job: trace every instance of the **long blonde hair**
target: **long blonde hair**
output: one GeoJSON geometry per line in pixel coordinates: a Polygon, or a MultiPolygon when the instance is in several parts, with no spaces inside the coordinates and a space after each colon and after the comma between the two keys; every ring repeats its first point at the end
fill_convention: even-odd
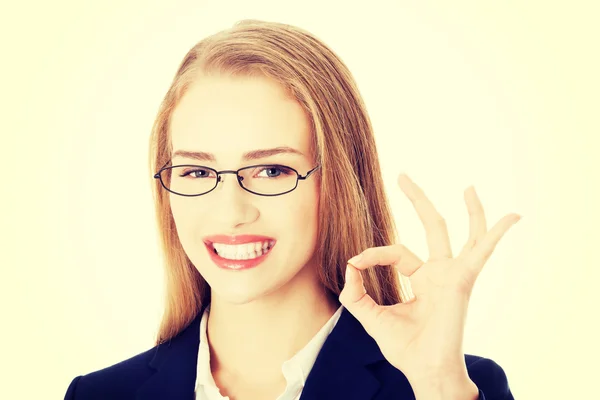
{"type": "MultiPolygon", "coordinates": [[[[171,159],[169,127],[170,118],[174,109],[190,84],[201,74],[226,73],[232,76],[265,76],[278,82],[304,109],[309,120],[317,162],[321,164],[320,175],[320,207],[317,258],[320,262],[319,279],[327,290],[337,297],[343,288],[346,260],[370,247],[390,245],[396,242],[396,229],[385,192],[371,123],[364,104],[350,71],[335,53],[312,34],[297,27],[285,24],[255,20],[243,20],[231,27],[208,37],[196,44],[184,57],[162,102],[152,129],[150,141],[150,168],[153,174],[171,159]]],[[[167,194],[156,178],[153,183],[153,193],[166,273],[166,295],[165,308],[156,341],[159,344],[171,339],[184,329],[210,300],[210,287],[186,255],[178,238],[167,194]]],[[[363,275],[366,290],[379,305],[391,305],[408,299],[407,284],[390,265],[364,270],[363,275]]]]}

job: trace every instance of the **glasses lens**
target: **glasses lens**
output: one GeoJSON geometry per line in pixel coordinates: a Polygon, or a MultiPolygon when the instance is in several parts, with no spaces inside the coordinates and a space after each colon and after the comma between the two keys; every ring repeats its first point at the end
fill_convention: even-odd
{"type": "Polygon", "coordinates": [[[184,195],[199,195],[210,191],[217,185],[217,176],[215,171],[206,167],[189,165],[191,166],[177,166],[163,171],[163,174],[167,174],[163,178],[168,185],[169,189],[173,192],[184,195]],[[170,182],[166,179],[170,171],[170,182]]]}
{"type": "Polygon", "coordinates": [[[294,189],[297,183],[297,173],[288,167],[280,165],[261,165],[243,169],[239,173],[243,179],[241,182],[244,187],[253,192],[265,195],[274,195],[284,193],[294,189]]]}

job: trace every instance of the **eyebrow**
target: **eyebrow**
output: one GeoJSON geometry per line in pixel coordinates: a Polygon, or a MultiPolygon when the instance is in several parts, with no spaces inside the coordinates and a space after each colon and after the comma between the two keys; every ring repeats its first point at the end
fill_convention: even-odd
{"type": "MultiPolygon", "coordinates": [[[[246,161],[256,160],[280,154],[293,154],[295,155],[304,156],[304,154],[298,150],[287,146],[281,146],[275,148],[254,150],[244,153],[242,159],[246,161]]],[[[173,153],[172,158],[178,156],[193,159],[200,161],[208,161],[215,162],[216,158],[214,154],[200,151],[194,151],[178,150],[173,153]]]]}

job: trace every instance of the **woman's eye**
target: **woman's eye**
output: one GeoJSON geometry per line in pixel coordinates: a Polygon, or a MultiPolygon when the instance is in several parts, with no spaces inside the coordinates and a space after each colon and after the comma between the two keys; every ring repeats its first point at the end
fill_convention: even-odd
{"type": "Polygon", "coordinates": [[[277,177],[281,175],[289,175],[289,171],[284,167],[276,166],[269,166],[261,169],[260,173],[266,172],[266,177],[277,177]]]}
{"type": "Polygon", "coordinates": [[[210,171],[199,169],[196,170],[190,170],[186,171],[180,176],[184,177],[188,176],[192,178],[203,178],[208,176],[210,171]]]}

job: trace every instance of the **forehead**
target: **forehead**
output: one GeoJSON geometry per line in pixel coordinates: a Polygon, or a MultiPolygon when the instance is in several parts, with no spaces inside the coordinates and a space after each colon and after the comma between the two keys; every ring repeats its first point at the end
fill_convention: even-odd
{"type": "Polygon", "coordinates": [[[264,77],[233,77],[232,76],[202,76],[190,86],[176,107],[171,117],[170,132],[174,151],[180,150],[209,152],[215,154],[218,162],[238,162],[243,153],[253,150],[285,146],[292,147],[309,156],[311,139],[308,121],[300,104],[288,96],[284,89],[276,82],[264,77]]]}

